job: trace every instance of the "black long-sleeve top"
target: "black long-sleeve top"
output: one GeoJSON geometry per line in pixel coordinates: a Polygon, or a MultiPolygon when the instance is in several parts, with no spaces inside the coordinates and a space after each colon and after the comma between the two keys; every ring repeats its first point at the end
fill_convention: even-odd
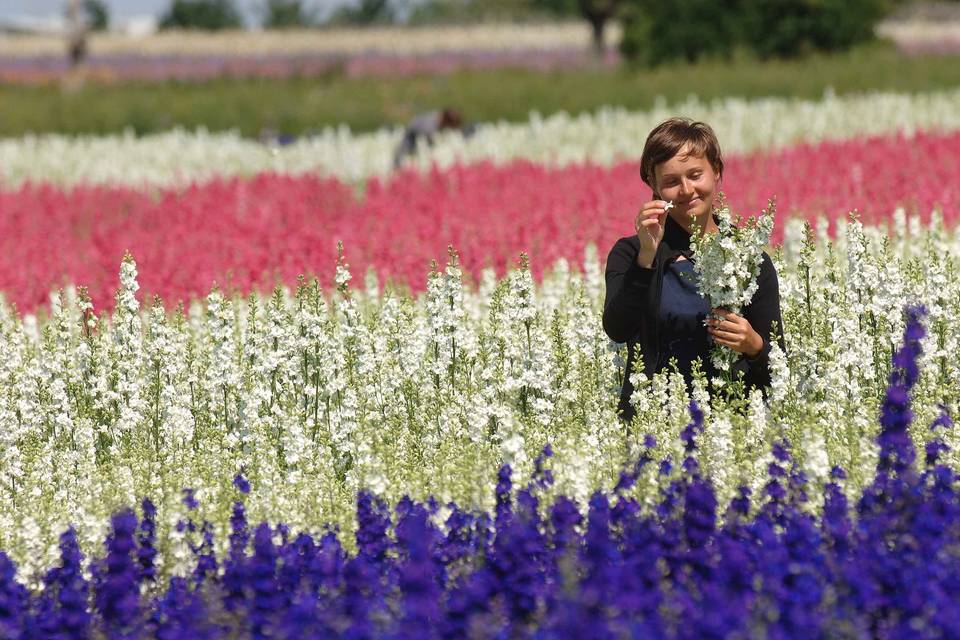
{"type": "MultiPolygon", "coordinates": [[[[638,351],[642,356],[644,373],[649,377],[668,365],[660,350],[659,315],[664,266],[681,255],[690,256],[690,235],[668,215],[665,223],[664,236],[657,250],[651,268],[640,267],[636,262],[640,248],[638,236],[634,235],[619,239],[609,253],[605,271],[606,289],[603,317],[603,329],[612,340],[626,343],[628,348],[626,371],[619,404],[622,419],[629,422],[635,414],[628,400],[634,391],[629,379],[638,351]]],[[[775,268],[769,256],[764,252],[758,279],[758,288],[749,304],[740,313],[763,339],[763,348],[753,359],[742,355],[732,366],[732,374],[742,372],[748,388],[763,388],[770,384],[768,358],[771,346],[771,334],[774,323],[779,327],[776,339],[784,350],[778,281],[775,268]]]]}

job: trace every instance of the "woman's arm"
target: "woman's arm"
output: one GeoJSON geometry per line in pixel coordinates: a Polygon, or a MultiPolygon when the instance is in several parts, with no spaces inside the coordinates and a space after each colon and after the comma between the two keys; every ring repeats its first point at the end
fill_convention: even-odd
{"type": "Polygon", "coordinates": [[[655,263],[649,268],[640,267],[636,261],[639,250],[639,242],[635,236],[618,240],[608,255],[605,275],[606,287],[603,317],[603,328],[607,335],[616,342],[625,342],[637,335],[647,303],[648,292],[653,280],[656,267],[655,263]]]}

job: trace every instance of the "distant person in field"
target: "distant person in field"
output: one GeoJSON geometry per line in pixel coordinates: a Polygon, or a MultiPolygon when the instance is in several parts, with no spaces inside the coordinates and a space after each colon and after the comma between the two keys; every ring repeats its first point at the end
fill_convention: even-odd
{"type": "Polygon", "coordinates": [[[633,223],[634,234],[618,239],[608,255],[605,274],[606,290],[602,321],[605,332],[614,341],[627,343],[628,357],[619,406],[622,418],[629,423],[635,413],[630,401],[634,389],[628,378],[641,356],[643,372],[649,377],[668,367],[672,358],[690,386],[693,362],[699,359],[709,379],[715,376],[709,356],[713,343],[725,346],[741,354],[732,366],[732,374],[742,373],[748,390],[770,385],[768,357],[774,339],[784,349],[782,334],[773,335],[773,326],[782,327],[778,278],[771,258],[764,252],[758,279],[758,288],[751,301],[738,315],[722,308],[711,309],[692,278],[694,257],[689,246],[693,232],[714,233],[719,229],[713,211],[724,167],[718,140],[711,126],[685,118],[670,118],[653,129],[645,142],[640,161],[641,178],[652,190],[652,199],[643,204],[633,223]],[[705,322],[711,312],[720,317],[705,322]]]}
{"type": "Polygon", "coordinates": [[[88,26],[83,17],[81,9],[81,4],[79,0],[71,0],[69,4],[67,13],[68,23],[67,53],[69,64],[71,69],[76,68],[84,62],[87,56],[88,50],[88,26]]]}
{"type": "Polygon", "coordinates": [[[461,114],[456,109],[444,108],[445,109],[423,113],[417,116],[407,125],[403,137],[394,154],[394,169],[399,168],[407,158],[415,155],[419,144],[424,141],[428,146],[433,146],[435,134],[445,130],[457,130],[467,135],[472,135],[474,127],[464,127],[461,114]]]}

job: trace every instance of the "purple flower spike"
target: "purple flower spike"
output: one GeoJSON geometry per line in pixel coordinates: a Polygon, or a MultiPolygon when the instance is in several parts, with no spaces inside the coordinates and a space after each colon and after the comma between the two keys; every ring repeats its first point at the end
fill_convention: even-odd
{"type": "Polygon", "coordinates": [[[704,415],[695,400],[691,400],[689,406],[689,410],[691,417],[691,422],[685,427],[681,433],[681,438],[685,444],[685,449],[688,454],[692,452],[696,448],[695,439],[698,434],[702,432],[703,428],[703,421],[704,415]]]}
{"type": "Polygon", "coordinates": [[[28,607],[28,594],[26,588],[16,581],[16,567],[5,553],[0,552],[0,637],[9,638],[21,638],[24,631],[24,617],[28,607]]]}
{"type": "Polygon", "coordinates": [[[922,352],[920,341],[926,333],[922,321],[926,311],[923,306],[907,307],[906,313],[907,321],[903,343],[893,359],[894,368],[890,375],[886,396],[882,405],[880,421],[882,430],[878,440],[880,447],[880,454],[878,464],[878,472],[887,473],[891,472],[902,473],[911,467],[915,458],[915,450],[907,430],[914,417],[910,407],[910,393],[919,375],[918,359],[922,352]]]}
{"type": "Polygon", "coordinates": [[[184,488],[182,491],[183,496],[182,503],[186,506],[188,510],[194,510],[198,508],[199,504],[195,497],[193,488],[184,488]]]}
{"type": "Polygon", "coordinates": [[[112,516],[112,530],[106,542],[107,556],[102,562],[96,589],[95,602],[109,637],[114,638],[136,637],[139,618],[139,589],[138,584],[139,570],[134,558],[136,545],[134,536],[137,528],[137,518],[132,510],[128,509],[112,516]]]}
{"type": "Polygon", "coordinates": [[[249,494],[251,487],[249,482],[242,474],[238,473],[234,478],[233,482],[233,486],[238,489],[241,493],[245,495],[249,494]]]}
{"type": "Polygon", "coordinates": [[[89,585],[83,576],[82,567],[83,559],[74,528],[70,527],[60,537],[61,567],[56,569],[56,586],[50,585],[55,592],[59,611],[59,632],[63,638],[77,638],[88,637],[92,618],[88,608],[89,585]]]}
{"type": "Polygon", "coordinates": [[[143,516],[139,526],[137,558],[140,569],[140,580],[150,582],[156,581],[156,570],[155,563],[157,554],[156,545],[156,508],[149,498],[143,497],[141,504],[141,508],[143,516]]]}

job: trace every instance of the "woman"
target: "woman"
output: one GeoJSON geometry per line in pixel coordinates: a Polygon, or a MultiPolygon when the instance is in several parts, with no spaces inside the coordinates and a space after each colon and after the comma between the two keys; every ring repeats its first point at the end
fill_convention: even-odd
{"type": "MultiPolygon", "coordinates": [[[[630,421],[635,413],[629,401],[634,388],[628,379],[640,355],[644,373],[648,376],[665,369],[673,358],[689,384],[693,361],[699,358],[710,376],[711,341],[730,348],[742,355],[733,366],[734,375],[742,372],[748,388],[769,386],[770,379],[768,364],[772,327],[782,327],[777,275],[770,257],[764,252],[755,295],[739,316],[725,309],[711,309],[692,281],[691,233],[718,231],[712,210],[722,176],[723,162],[717,137],[709,125],[684,118],[672,118],[658,125],[648,136],[641,157],[641,178],[653,189],[653,199],[644,204],[635,220],[635,234],[618,240],[608,255],[606,270],[606,293],[603,317],[604,330],[613,341],[628,343],[628,360],[619,406],[623,420],[630,421]],[[720,317],[703,323],[711,311],[720,317]]],[[[782,335],[777,340],[783,348],[782,335]]]]}

